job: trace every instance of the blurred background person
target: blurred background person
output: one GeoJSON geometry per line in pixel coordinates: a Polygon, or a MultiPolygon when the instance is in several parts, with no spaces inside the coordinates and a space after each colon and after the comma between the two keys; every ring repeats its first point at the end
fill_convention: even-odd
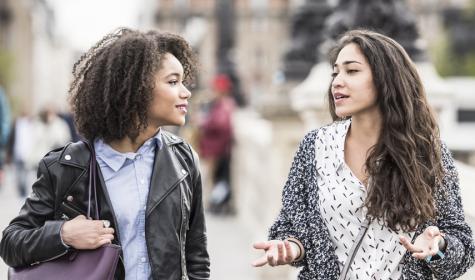
{"type": "Polygon", "coordinates": [[[57,114],[68,126],[72,142],[76,142],[80,140],[80,137],[77,130],[76,125],[75,127],[73,116],[70,107],[68,106],[67,110],[62,111],[57,114]]]}
{"type": "Polygon", "coordinates": [[[231,154],[233,139],[233,134],[232,117],[235,105],[233,98],[229,95],[232,89],[232,83],[228,76],[224,74],[219,74],[212,80],[212,98],[203,118],[199,122],[199,148],[201,157],[206,163],[209,169],[208,174],[212,187],[208,202],[209,210],[213,213],[228,213],[232,210],[230,205],[231,191],[231,180],[230,176],[231,158],[231,154]]]}
{"type": "Polygon", "coordinates": [[[67,123],[57,115],[53,106],[49,105],[44,107],[37,116],[31,115],[29,106],[24,105],[21,113],[14,121],[8,142],[7,154],[8,162],[12,162],[15,173],[15,183],[19,194],[22,198],[26,197],[29,191],[27,186],[29,186],[34,176],[33,172],[36,168],[38,163],[45,154],[51,150],[62,146],[71,141],[71,135],[67,123]]]}
{"type": "Polygon", "coordinates": [[[27,185],[29,182],[30,173],[33,169],[31,161],[31,154],[34,149],[35,141],[35,135],[34,122],[33,118],[30,114],[28,109],[25,106],[22,111],[14,121],[8,142],[7,155],[8,162],[13,164],[15,171],[15,183],[19,196],[23,198],[26,197],[27,191],[27,185]]]}
{"type": "Polygon", "coordinates": [[[2,86],[0,84],[0,188],[3,184],[4,176],[4,172],[5,150],[10,130],[10,108],[8,100],[5,94],[2,86]]]}
{"type": "Polygon", "coordinates": [[[72,140],[70,129],[66,121],[59,116],[54,106],[52,105],[46,105],[40,112],[34,123],[35,135],[36,138],[35,143],[35,147],[32,152],[31,157],[31,163],[35,166],[48,151],[61,147],[72,140]]]}

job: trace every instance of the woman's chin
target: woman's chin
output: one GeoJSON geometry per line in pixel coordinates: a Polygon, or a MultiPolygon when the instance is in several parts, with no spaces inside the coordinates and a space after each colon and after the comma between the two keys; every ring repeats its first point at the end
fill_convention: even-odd
{"type": "Polygon", "coordinates": [[[169,124],[171,126],[184,126],[186,122],[184,118],[183,120],[178,120],[169,124]]]}
{"type": "Polygon", "coordinates": [[[348,118],[346,117],[350,116],[352,115],[348,112],[344,111],[335,111],[336,116],[341,119],[348,118]]]}

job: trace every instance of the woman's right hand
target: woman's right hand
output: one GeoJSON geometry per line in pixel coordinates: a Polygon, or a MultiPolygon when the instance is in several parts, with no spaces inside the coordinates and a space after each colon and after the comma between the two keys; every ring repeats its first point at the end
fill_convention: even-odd
{"type": "Polygon", "coordinates": [[[252,246],[256,249],[260,249],[264,250],[264,255],[252,263],[253,266],[258,267],[265,266],[263,265],[268,264],[271,266],[284,265],[292,263],[300,254],[300,248],[294,243],[287,240],[269,240],[271,241],[259,242],[256,243],[252,246]]]}
{"type": "Polygon", "coordinates": [[[71,220],[65,222],[62,227],[61,232],[61,236],[64,243],[76,249],[95,249],[100,247],[111,242],[114,238],[114,229],[109,227],[104,227],[104,222],[101,220],[90,220],[85,218],[87,217],[80,215],[71,220]]]}

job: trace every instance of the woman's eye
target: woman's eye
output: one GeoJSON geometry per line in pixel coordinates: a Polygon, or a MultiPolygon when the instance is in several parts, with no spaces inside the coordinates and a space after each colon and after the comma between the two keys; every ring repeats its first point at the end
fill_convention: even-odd
{"type": "Polygon", "coordinates": [[[331,75],[332,78],[334,78],[339,74],[337,72],[333,72],[331,75]]]}
{"type": "Polygon", "coordinates": [[[357,72],[359,71],[354,69],[350,69],[346,71],[348,72],[346,73],[352,74],[357,72]]]}
{"type": "Polygon", "coordinates": [[[174,86],[175,85],[179,84],[178,83],[178,81],[176,80],[171,80],[173,81],[169,81],[169,84],[174,86]]]}

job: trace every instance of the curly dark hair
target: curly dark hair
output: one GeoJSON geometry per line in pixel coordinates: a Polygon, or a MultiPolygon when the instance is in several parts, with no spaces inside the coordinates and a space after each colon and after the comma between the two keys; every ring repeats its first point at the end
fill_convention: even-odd
{"type": "Polygon", "coordinates": [[[161,60],[164,54],[171,53],[180,61],[184,69],[184,82],[189,85],[194,81],[197,67],[196,57],[188,43],[181,37],[174,34],[155,31],[142,32],[125,28],[121,28],[116,31],[107,35],[82,56],[73,66],[73,81],[69,90],[71,105],[78,131],[86,139],[100,138],[107,142],[128,137],[135,139],[144,128],[148,126],[147,114],[152,98],[152,91],[154,87],[154,74],[161,68],[161,60]]]}
{"type": "MultiPolygon", "coordinates": [[[[378,142],[370,149],[365,165],[369,178],[366,182],[369,190],[364,205],[368,209],[367,218],[371,219],[375,218],[383,221],[391,229],[408,231],[413,230],[422,223],[434,218],[436,211],[433,195],[436,188],[440,185],[443,175],[443,169],[441,159],[441,145],[439,135],[439,129],[432,111],[428,103],[420,77],[415,66],[404,49],[394,40],[381,34],[367,30],[354,30],[344,33],[330,55],[330,64],[334,64],[341,49],[351,43],[356,44],[365,56],[370,66],[377,94],[377,103],[382,114],[382,129],[378,142]]],[[[340,119],[335,112],[335,106],[330,87],[328,94],[330,112],[334,120],[340,119]]]]}

